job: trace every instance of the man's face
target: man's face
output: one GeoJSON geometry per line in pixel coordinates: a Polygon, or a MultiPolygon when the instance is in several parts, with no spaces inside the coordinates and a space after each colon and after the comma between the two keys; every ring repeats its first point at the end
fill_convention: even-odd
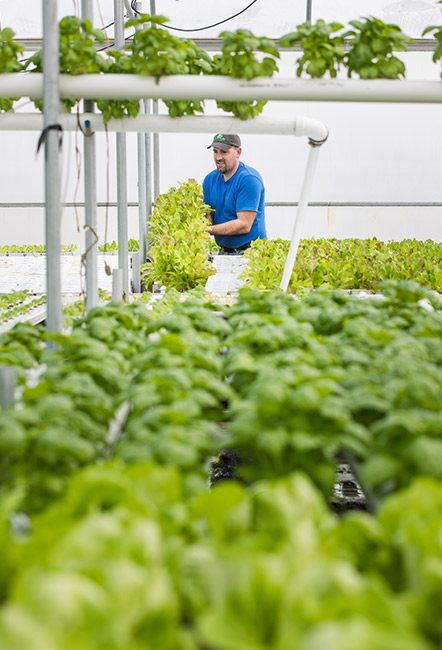
{"type": "Polygon", "coordinates": [[[224,175],[229,173],[235,170],[239,163],[239,159],[241,152],[241,148],[232,146],[227,151],[223,151],[217,147],[213,147],[213,151],[215,164],[218,171],[224,175]]]}

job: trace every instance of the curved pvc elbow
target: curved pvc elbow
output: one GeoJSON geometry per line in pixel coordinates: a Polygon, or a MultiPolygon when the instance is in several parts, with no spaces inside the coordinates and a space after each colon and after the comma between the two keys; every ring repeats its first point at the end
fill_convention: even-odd
{"type": "Polygon", "coordinates": [[[307,136],[309,139],[309,144],[313,146],[320,146],[328,139],[329,132],[326,126],[319,121],[314,119],[302,116],[295,116],[295,134],[298,136],[307,136]]]}

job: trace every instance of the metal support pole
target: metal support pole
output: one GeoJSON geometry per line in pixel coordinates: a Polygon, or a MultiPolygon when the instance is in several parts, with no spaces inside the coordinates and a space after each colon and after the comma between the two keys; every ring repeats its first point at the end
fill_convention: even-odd
{"type": "Polygon", "coordinates": [[[311,147],[309,154],[297,210],[288,254],[280,286],[283,291],[286,291],[290,281],[291,276],[294,266],[301,236],[301,231],[305,213],[308,205],[308,199],[316,167],[317,159],[320,150],[320,146],[315,144],[310,143],[311,147]]]}
{"type": "MultiPolygon", "coordinates": [[[[147,224],[146,180],[146,165],[145,134],[140,131],[137,135],[138,173],[138,213],[139,235],[139,246],[140,254],[138,259],[140,264],[146,262],[146,246],[147,224]]],[[[145,103],[141,99],[140,104],[140,113],[143,114],[145,109],[145,103]]],[[[141,12],[142,7],[141,2],[137,2],[135,6],[137,11],[141,12]]],[[[142,289],[134,287],[134,290],[138,292],[142,289]]],[[[140,25],[137,29],[142,29],[140,25]]],[[[135,263],[133,258],[132,264],[135,263]]],[[[138,273],[139,276],[139,268],[138,273]]]]}
{"type": "Polygon", "coordinates": [[[123,269],[112,269],[112,302],[116,301],[118,302],[122,301],[123,291],[123,269]]]}
{"type": "MultiPolygon", "coordinates": [[[[155,132],[153,135],[153,201],[155,202],[160,193],[160,160],[159,137],[159,133],[155,132]]],[[[159,114],[158,101],[152,101],[153,109],[153,114],[159,114]]]]}
{"type": "Polygon", "coordinates": [[[16,384],[16,366],[0,366],[0,408],[5,410],[11,407],[14,402],[14,395],[16,384]]]}
{"type": "MultiPolygon", "coordinates": [[[[86,230],[85,235],[86,257],[86,309],[89,310],[98,305],[99,299],[98,292],[97,243],[96,239],[97,227],[96,173],[96,147],[95,136],[91,129],[85,129],[84,144],[84,177],[85,199],[85,224],[86,230]]],[[[82,19],[89,19],[93,25],[93,0],[82,0],[82,19]]],[[[94,113],[94,102],[91,100],[84,100],[84,112],[94,113]]]]}
{"type": "Polygon", "coordinates": [[[133,293],[141,293],[141,285],[140,262],[140,252],[133,252],[131,255],[132,282],[133,288],[133,293]]]}
{"type": "MultiPolygon", "coordinates": [[[[160,192],[160,179],[159,156],[159,134],[154,132],[153,137],[153,201],[155,201],[158,196],[160,192]]],[[[150,0],[151,16],[156,16],[156,0],[150,0]]],[[[158,101],[152,101],[152,110],[153,114],[158,114],[159,111],[158,106],[158,101]]]]}
{"type": "MultiPolygon", "coordinates": [[[[152,212],[153,205],[152,196],[152,166],[151,162],[152,142],[152,134],[149,132],[145,132],[144,136],[145,152],[145,159],[146,197],[147,218],[146,223],[146,258],[148,257],[150,246],[149,234],[150,228],[150,216],[152,212]]],[[[147,116],[151,114],[151,100],[144,100],[144,112],[147,116]]]]}
{"type": "Polygon", "coordinates": [[[45,191],[46,213],[45,225],[46,247],[47,299],[47,331],[52,332],[61,331],[62,323],[61,274],[60,262],[61,236],[60,170],[60,133],[58,129],[59,117],[59,35],[57,12],[57,0],[42,0],[43,16],[43,89],[45,144],[45,191]]]}
{"type": "Polygon", "coordinates": [[[306,9],[306,21],[307,21],[311,22],[312,10],[312,0],[307,0],[306,9]]]}
{"type": "MultiPolygon", "coordinates": [[[[123,272],[123,292],[129,293],[128,248],[128,227],[127,204],[127,149],[126,134],[119,132],[116,136],[117,174],[117,202],[118,206],[117,210],[118,218],[118,261],[119,267],[123,272]]],[[[115,38],[115,47],[118,51],[124,46],[124,11],[123,0],[114,0],[115,38]]]]}

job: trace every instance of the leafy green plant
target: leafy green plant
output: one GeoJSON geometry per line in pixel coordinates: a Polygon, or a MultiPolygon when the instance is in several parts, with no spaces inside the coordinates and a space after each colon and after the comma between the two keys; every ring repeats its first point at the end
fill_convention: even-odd
{"type": "MultiPolygon", "coordinates": [[[[214,55],[214,73],[250,80],[260,76],[271,77],[278,69],[275,59],[280,56],[275,44],[269,39],[265,37],[256,37],[248,30],[240,29],[233,32],[226,31],[220,35],[223,39],[222,51],[221,55],[214,55]],[[265,56],[260,61],[256,56],[255,52],[271,55],[265,56]]],[[[238,118],[243,120],[255,117],[261,113],[266,102],[260,101],[243,102],[217,101],[217,106],[226,111],[231,112],[238,118]]]]}
{"type": "MultiPolygon", "coordinates": [[[[106,243],[97,247],[100,252],[118,252],[118,244],[114,239],[111,243],[106,243]]],[[[139,241],[133,238],[128,239],[128,252],[134,252],[139,251],[139,241]]]]}
{"type": "Polygon", "coordinates": [[[437,41],[437,45],[433,53],[433,57],[432,58],[435,63],[442,58],[442,26],[430,26],[423,30],[422,37],[428,34],[432,34],[437,41]]]}
{"type": "MultiPolygon", "coordinates": [[[[442,244],[431,241],[407,240],[383,242],[373,238],[365,240],[351,239],[321,239],[301,240],[289,285],[289,291],[295,292],[301,288],[373,289],[380,281],[390,279],[413,279],[436,290],[442,290],[442,244]]],[[[256,240],[244,256],[250,260],[241,276],[249,287],[264,289],[278,289],[290,245],[287,240],[276,240],[256,240]]]]}
{"type": "Polygon", "coordinates": [[[293,47],[298,42],[303,52],[302,58],[297,59],[297,76],[301,77],[303,70],[312,77],[322,77],[328,72],[332,78],[336,77],[340,65],[344,60],[344,52],[343,48],[344,40],[342,36],[331,37],[333,33],[343,29],[343,25],[336,23],[326,23],[320,19],[314,24],[308,21],[299,26],[295,31],[284,36],[280,40],[281,46],[285,48],[293,47]]]}
{"type": "MultiPolygon", "coordinates": [[[[28,245],[0,245],[0,253],[44,253],[47,247],[43,244],[40,245],[36,244],[32,244],[28,245]]],[[[61,245],[61,252],[73,252],[77,250],[77,246],[73,244],[67,245],[61,245]]]]}
{"type": "MultiPolygon", "coordinates": [[[[0,74],[14,72],[19,72],[24,68],[18,59],[18,55],[23,54],[23,47],[14,41],[15,34],[13,30],[7,27],[0,31],[0,74]]],[[[5,98],[0,98],[0,112],[6,112],[12,109],[13,103],[17,98],[13,99],[5,98]]]]}
{"type": "Polygon", "coordinates": [[[207,215],[210,207],[204,204],[201,185],[191,179],[184,183],[180,183],[178,188],[172,188],[166,193],[158,197],[150,221],[149,237],[151,245],[149,251],[149,262],[142,266],[142,281],[149,287],[155,282],[183,291],[205,283],[208,277],[216,272],[208,258],[211,242],[207,229],[207,215]]]}
{"type": "Polygon", "coordinates": [[[29,314],[35,308],[45,303],[46,301],[46,296],[41,296],[37,298],[31,299],[30,298],[27,291],[23,291],[19,292],[15,292],[12,294],[6,295],[0,295],[0,323],[4,323],[16,318],[29,314]]]}
{"type": "MultiPolygon", "coordinates": [[[[153,16],[144,14],[126,21],[126,27],[138,27],[151,22],[150,28],[140,29],[135,32],[132,43],[126,45],[123,52],[111,52],[107,54],[115,60],[107,71],[114,73],[127,73],[153,76],[157,81],[164,75],[210,73],[213,67],[210,57],[205,51],[199,48],[191,41],[175,37],[166,30],[159,27],[168,19],[161,15],[153,16]]],[[[127,115],[134,117],[139,113],[139,101],[101,100],[96,103],[103,114],[103,118],[106,123],[111,117],[117,118],[127,115]]],[[[166,104],[172,117],[195,114],[203,112],[203,102],[188,99],[179,101],[166,100],[166,104]]]]}
{"type": "MultiPolygon", "coordinates": [[[[59,55],[60,73],[75,75],[97,73],[104,72],[109,69],[110,61],[101,56],[96,49],[96,43],[102,43],[106,39],[101,29],[95,29],[88,19],[83,20],[75,16],[66,16],[59,22],[59,55]]],[[[43,66],[43,51],[39,50],[26,62],[26,68],[31,67],[31,72],[42,72],[43,66]]],[[[69,113],[79,99],[64,99],[63,103],[69,113]]],[[[41,109],[43,105],[41,100],[36,100],[35,105],[41,109]]]]}
{"type": "Polygon", "coordinates": [[[349,21],[353,29],[345,32],[342,37],[349,39],[350,49],[345,58],[349,78],[354,71],[363,79],[385,78],[394,79],[405,76],[405,64],[392,53],[396,51],[406,51],[406,44],[414,40],[402,33],[399,27],[393,24],[387,24],[375,17],[367,17],[361,20],[349,21]]]}

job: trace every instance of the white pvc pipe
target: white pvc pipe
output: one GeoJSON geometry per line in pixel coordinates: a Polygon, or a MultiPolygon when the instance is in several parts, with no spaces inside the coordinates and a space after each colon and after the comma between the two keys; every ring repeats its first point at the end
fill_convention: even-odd
{"type": "MultiPolygon", "coordinates": [[[[118,261],[119,268],[123,270],[123,291],[128,294],[129,288],[128,249],[127,178],[127,137],[124,131],[119,130],[116,134],[116,153],[117,217],[118,261]]],[[[124,45],[124,11],[123,0],[114,0],[114,20],[115,48],[120,51],[124,45]]]]}
{"type": "Polygon", "coordinates": [[[319,146],[312,146],[310,150],[302,186],[292,234],[289,250],[280,285],[280,287],[283,291],[287,290],[296,259],[298,249],[301,237],[301,231],[305,213],[308,205],[308,196],[309,196],[317,161],[319,150],[319,146]]]}
{"type": "Polygon", "coordinates": [[[60,191],[60,153],[59,142],[60,132],[56,130],[59,125],[59,63],[58,59],[59,43],[59,36],[57,14],[58,0],[43,0],[43,28],[44,44],[43,49],[44,89],[44,116],[43,120],[46,136],[44,147],[45,153],[45,225],[46,259],[47,317],[46,328],[48,332],[60,332],[62,328],[61,267],[60,251],[61,247],[61,214],[60,191]]]}
{"type": "MultiPolygon", "coordinates": [[[[328,132],[326,126],[317,120],[302,116],[297,116],[290,118],[278,118],[261,116],[246,121],[227,116],[187,116],[179,118],[171,118],[165,115],[140,114],[135,118],[113,119],[107,125],[107,131],[112,132],[146,132],[211,133],[219,131],[227,133],[254,134],[286,134],[296,136],[305,136],[317,142],[322,142],[327,138],[328,132]]],[[[36,114],[14,113],[10,112],[0,115],[0,130],[40,131],[42,124],[42,115],[36,114]]],[[[92,131],[105,131],[101,114],[90,114],[79,115],[80,123],[84,129],[86,120],[92,131]]],[[[76,115],[63,114],[58,118],[64,130],[76,130],[78,126],[76,115]]]]}
{"type": "MultiPolygon", "coordinates": [[[[335,79],[261,78],[250,81],[239,80],[224,76],[175,75],[161,78],[158,83],[154,78],[141,75],[123,74],[79,75],[81,76],[60,75],[60,94],[61,98],[132,99],[146,98],[183,100],[191,97],[196,100],[211,99],[234,101],[261,100],[334,101],[427,103],[442,103],[442,83],[438,81],[335,79]]],[[[0,75],[0,97],[41,97],[43,90],[42,74],[38,73],[8,73],[0,75]]]]}
{"type": "MultiPolygon", "coordinates": [[[[90,129],[83,128],[85,135],[83,144],[84,158],[84,182],[85,204],[85,225],[91,227],[86,227],[85,235],[86,257],[85,263],[86,269],[86,309],[88,311],[97,306],[99,302],[97,258],[98,248],[98,244],[96,234],[98,229],[97,224],[96,175],[96,148],[95,135],[91,134],[90,129]]],[[[89,19],[93,25],[94,19],[93,0],[82,0],[81,9],[81,14],[83,19],[89,19]]],[[[88,99],[84,100],[84,110],[88,112],[94,111],[94,102],[88,99]]]]}

